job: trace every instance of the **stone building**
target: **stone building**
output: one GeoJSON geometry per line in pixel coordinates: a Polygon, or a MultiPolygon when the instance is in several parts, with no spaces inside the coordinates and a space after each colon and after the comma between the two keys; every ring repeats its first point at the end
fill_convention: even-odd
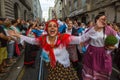
{"type": "Polygon", "coordinates": [[[120,23],[120,0],[87,0],[86,4],[87,3],[88,4],[87,7],[88,8],[86,12],[87,12],[86,15],[87,15],[86,18],[88,18],[90,20],[94,20],[94,18],[97,14],[102,13],[106,15],[109,22],[113,22],[120,23]]]}
{"type": "Polygon", "coordinates": [[[91,20],[92,21],[94,21],[95,16],[100,13],[105,14],[107,17],[109,22],[113,22],[120,23],[120,0],[71,0],[73,1],[69,0],[62,0],[62,6],[63,12],[62,10],[63,18],[68,17],[72,18],[73,19],[77,19],[82,22],[86,23],[91,20]]]}
{"type": "Polygon", "coordinates": [[[62,2],[62,18],[68,17],[75,18],[75,17],[78,13],[78,12],[81,8],[81,4],[80,6],[81,3],[80,2],[82,1],[78,0],[61,0],[62,2]]]}
{"type": "Polygon", "coordinates": [[[48,16],[48,20],[49,20],[53,19],[54,15],[53,17],[53,12],[54,8],[53,7],[49,7],[48,16]]]}
{"type": "Polygon", "coordinates": [[[34,18],[33,17],[33,11],[32,4],[32,0],[0,0],[0,17],[8,18],[13,19],[15,19],[20,18],[25,20],[30,19],[34,18]]]}
{"type": "Polygon", "coordinates": [[[69,0],[61,0],[62,4],[62,18],[65,19],[63,18],[68,17],[69,9],[69,8],[68,4],[67,4],[69,0]]]}
{"type": "Polygon", "coordinates": [[[62,18],[62,4],[61,0],[55,0],[55,6],[54,7],[57,18],[62,18]]]}
{"type": "Polygon", "coordinates": [[[39,0],[32,0],[33,2],[33,9],[34,19],[38,18],[40,21],[41,23],[42,21],[42,11],[41,7],[40,2],[39,0]]]}

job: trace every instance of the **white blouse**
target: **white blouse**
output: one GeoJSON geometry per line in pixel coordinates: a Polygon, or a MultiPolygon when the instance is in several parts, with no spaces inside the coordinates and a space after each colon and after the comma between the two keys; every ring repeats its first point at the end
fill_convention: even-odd
{"type": "Polygon", "coordinates": [[[104,45],[104,41],[106,37],[106,36],[103,32],[103,30],[99,31],[101,32],[96,31],[96,34],[93,36],[91,36],[90,45],[98,47],[103,47],[104,45]]]}

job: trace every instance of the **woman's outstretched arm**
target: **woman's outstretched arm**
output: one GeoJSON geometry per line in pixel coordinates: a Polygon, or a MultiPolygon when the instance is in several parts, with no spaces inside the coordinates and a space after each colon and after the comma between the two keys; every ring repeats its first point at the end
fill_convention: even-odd
{"type": "Polygon", "coordinates": [[[32,38],[30,37],[24,36],[14,31],[10,30],[7,32],[11,35],[9,36],[13,36],[19,38],[20,38],[20,43],[23,43],[24,41],[30,44],[39,45],[38,40],[37,42],[36,38],[32,38]]]}
{"type": "Polygon", "coordinates": [[[95,28],[91,28],[89,31],[81,36],[70,36],[70,40],[71,40],[70,44],[79,44],[86,41],[90,39],[90,37],[94,36],[92,37],[94,37],[96,32],[95,28]]]}
{"type": "Polygon", "coordinates": [[[30,44],[37,45],[39,45],[38,41],[36,41],[36,38],[27,37],[27,36],[20,35],[20,43],[23,43],[24,41],[30,44]]]}

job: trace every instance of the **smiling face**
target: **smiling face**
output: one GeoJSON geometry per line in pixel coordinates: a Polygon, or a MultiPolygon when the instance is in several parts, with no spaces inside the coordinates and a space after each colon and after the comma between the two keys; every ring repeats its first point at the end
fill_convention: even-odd
{"type": "Polygon", "coordinates": [[[48,24],[47,31],[48,35],[52,37],[55,37],[57,35],[58,31],[58,27],[56,23],[54,22],[49,22],[48,24]]]}
{"type": "Polygon", "coordinates": [[[73,26],[73,25],[72,21],[68,21],[68,30],[71,30],[73,26]]]}

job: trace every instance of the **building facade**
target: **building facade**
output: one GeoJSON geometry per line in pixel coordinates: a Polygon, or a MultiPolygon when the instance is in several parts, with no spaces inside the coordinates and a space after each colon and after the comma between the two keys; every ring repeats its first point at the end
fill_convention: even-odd
{"type": "Polygon", "coordinates": [[[54,7],[56,16],[58,17],[56,18],[62,18],[62,4],[61,0],[55,0],[55,6],[54,7]]]}
{"type": "Polygon", "coordinates": [[[62,4],[62,17],[63,19],[67,17],[68,17],[69,11],[69,5],[67,3],[70,1],[68,0],[61,0],[62,4]]]}
{"type": "Polygon", "coordinates": [[[33,2],[33,9],[34,19],[39,18],[41,23],[42,20],[42,11],[41,7],[40,2],[39,0],[32,0],[33,2]]]}
{"type": "Polygon", "coordinates": [[[81,9],[80,0],[61,0],[62,2],[62,18],[68,17],[72,17],[71,18],[76,16],[78,11],[81,9]]]}
{"type": "Polygon", "coordinates": [[[48,20],[54,19],[52,18],[54,17],[53,14],[54,8],[53,7],[49,7],[48,16],[48,20]]]}
{"type": "Polygon", "coordinates": [[[0,0],[0,17],[8,18],[13,19],[15,19],[20,18],[25,20],[30,19],[34,18],[33,17],[33,13],[32,9],[33,11],[32,4],[32,0],[0,0]]]}
{"type": "Polygon", "coordinates": [[[86,15],[89,15],[87,16],[90,20],[94,20],[94,18],[97,14],[102,13],[106,15],[109,22],[111,22],[120,23],[120,0],[89,0],[87,3],[89,6],[88,5],[89,9],[87,9],[87,11],[86,15]]]}
{"type": "Polygon", "coordinates": [[[95,16],[100,13],[105,14],[107,17],[109,22],[113,22],[120,23],[120,0],[71,0],[73,1],[69,0],[62,0],[62,10],[63,10],[62,12],[63,18],[68,17],[72,18],[73,19],[78,19],[76,20],[80,21],[84,23],[87,23],[89,21],[94,21],[95,16]]]}

